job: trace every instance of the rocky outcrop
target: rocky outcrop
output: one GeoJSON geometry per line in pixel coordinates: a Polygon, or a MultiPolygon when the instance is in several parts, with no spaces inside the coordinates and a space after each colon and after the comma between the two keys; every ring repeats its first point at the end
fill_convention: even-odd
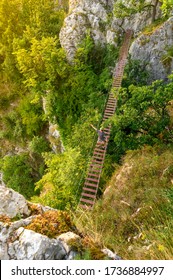
{"type": "MultiPolygon", "coordinates": [[[[55,123],[53,123],[49,120],[49,125],[48,130],[47,139],[49,142],[51,146],[53,152],[56,153],[63,153],[65,151],[65,147],[64,146],[60,135],[60,131],[58,130],[58,126],[55,121],[55,123]]],[[[48,111],[47,106],[49,106],[46,97],[43,97],[42,100],[42,104],[43,110],[48,119],[50,120],[48,111]]],[[[46,93],[49,94],[49,92],[46,93]]]]}
{"type": "MultiPolygon", "coordinates": [[[[12,259],[12,258],[9,252],[9,246],[12,246],[13,242],[16,238],[16,232],[19,228],[24,227],[30,224],[34,218],[34,216],[31,216],[31,217],[17,221],[9,223],[5,222],[0,222],[0,259],[3,260],[7,260],[12,259]]],[[[13,259],[17,259],[16,257],[13,259]]]]}
{"type": "Polygon", "coordinates": [[[67,254],[67,253],[62,243],[58,240],[53,238],[51,239],[46,236],[42,235],[31,230],[25,229],[21,226],[19,229],[15,231],[15,236],[13,233],[13,237],[15,240],[8,245],[8,253],[9,259],[26,260],[59,260],[64,259],[67,254]]]}
{"type": "Polygon", "coordinates": [[[48,139],[51,145],[51,147],[54,153],[63,153],[65,150],[64,146],[61,139],[59,129],[58,131],[58,126],[57,124],[53,124],[49,122],[49,128],[48,139]]]}
{"type": "Polygon", "coordinates": [[[106,32],[105,28],[107,20],[107,8],[111,5],[105,0],[100,1],[96,0],[93,1],[89,0],[81,0],[77,1],[71,0],[69,3],[69,14],[65,20],[64,25],[60,33],[60,40],[61,44],[64,48],[66,50],[67,56],[69,60],[73,59],[77,48],[79,44],[85,36],[90,29],[91,34],[95,41],[96,42],[100,42],[105,43],[106,38],[105,34],[106,32]]]}
{"type": "MultiPolygon", "coordinates": [[[[50,229],[56,229],[60,223],[60,220],[55,220],[52,216],[57,215],[58,211],[54,209],[40,205],[29,203],[24,199],[24,197],[11,189],[6,188],[4,184],[0,188],[0,235],[0,259],[3,260],[70,260],[74,259],[78,253],[77,246],[75,250],[74,244],[81,244],[83,238],[73,232],[68,231],[51,238],[44,234],[35,231],[29,228],[33,224],[43,233],[43,226],[46,233],[50,227],[49,222],[53,227],[50,229]],[[49,213],[49,217],[53,221],[45,220],[44,213],[49,213]],[[26,218],[22,218],[23,215],[26,218]],[[15,219],[19,219],[16,222],[15,219]],[[42,219],[43,223],[40,223],[42,219]]],[[[106,248],[105,247],[102,251],[104,255],[111,259],[118,259],[119,257],[114,253],[106,248]]],[[[67,225],[71,225],[69,220],[67,217],[67,225]]],[[[63,227],[66,222],[64,219],[63,222],[63,227]]],[[[75,231],[77,228],[73,227],[75,231]]]]}
{"type": "Polygon", "coordinates": [[[30,212],[28,205],[24,197],[18,193],[11,189],[5,187],[5,185],[0,185],[0,215],[6,215],[12,218],[18,215],[23,216],[29,216],[30,212]]]}
{"type": "MultiPolygon", "coordinates": [[[[152,7],[148,8],[140,13],[135,14],[130,17],[123,19],[119,19],[114,16],[113,11],[114,4],[116,1],[112,0],[108,1],[104,0],[100,1],[96,0],[76,0],[78,1],[71,0],[69,3],[69,13],[64,22],[64,25],[60,33],[60,41],[62,46],[66,51],[69,61],[73,60],[76,50],[88,31],[96,43],[107,44],[112,44],[116,46],[118,42],[126,29],[132,29],[134,32],[134,41],[130,49],[132,59],[137,59],[143,61],[147,64],[147,68],[151,73],[149,83],[153,80],[164,78],[173,70],[173,61],[170,57],[168,60],[163,60],[163,58],[169,48],[172,47],[173,40],[172,23],[172,18],[150,33],[146,34],[142,32],[144,28],[152,23],[152,19],[153,11],[152,7]]],[[[161,12],[159,8],[159,1],[155,13],[155,19],[161,17],[161,12]]]]}
{"type": "MultiPolygon", "coordinates": [[[[75,1],[71,0],[69,2],[69,13],[64,22],[64,25],[60,33],[60,41],[62,45],[66,51],[68,59],[72,60],[75,54],[77,48],[80,43],[87,33],[89,31],[96,44],[98,43],[105,44],[110,44],[117,45],[117,40],[119,40],[119,36],[122,35],[123,31],[127,29],[133,29],[135,36],[147,25],[151,23],[152,19],[152,8],[139,14],[136,14],[129,18],[123,19],[119,19],[115,17],[113,12],[114,8],[114,3],[117,1],[111,0],[79,0],[75,1]]],[[[159,15],[158,9],[156,12],[156,19],[159,15]]]]}
{"type": "Polygon", "coordinates": [[[168,52],[171,47],[173,50],[173,17],[171,17],[163,24],[155,28],[153,32],[146,34],[144,33],[135,40],[131,46],[130,51],[132,59],[138,59],[145,62],[150,73],[150,80],[163,79],[167,77],[167,75],[171,73],[173,69],[173,57],[169,56],[168,52]]]}

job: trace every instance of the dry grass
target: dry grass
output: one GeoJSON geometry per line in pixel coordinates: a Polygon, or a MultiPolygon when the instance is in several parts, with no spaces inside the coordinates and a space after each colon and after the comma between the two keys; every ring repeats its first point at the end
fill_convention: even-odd
{"type": "Polygon", "coordinates": [[[173,190],[172,186],[173,178],[173,148],[157,147],[145,147],[141,150],[134,151],[128,153],[124,159],[122,167],[116,171],[109,184],[109,188],[102,200],[98,201],[93,211],[77,213],[75,222],[77,226],[81,231],[86,232],[97,242],[113,250],[124,259],[173,259],[173,239],[171,234],[173,229],[173,190]]]}
{"type": "Polygon", "coordinates": [[[51,210],[37,216],[26,228],[47,236],[51,238],[53,238],[63,233],[70,231],[76,232],[76,228],[73,223],[70,216],[67,212],[63,211],[54,211],[51,210]]]}

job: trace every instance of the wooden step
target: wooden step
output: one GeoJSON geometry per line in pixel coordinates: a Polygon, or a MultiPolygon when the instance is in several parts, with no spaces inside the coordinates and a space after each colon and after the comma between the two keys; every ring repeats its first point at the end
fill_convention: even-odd
{"type": "Polygon", "coordinates": [[[91,166],[89,167],[93,167],[97,169],[101,169],[101,166],[103,165],[94,163],[89,165],[91,166]]]}
{"type": "Polygon", "coordinates": [[[98,186],[98,184],[94,184],[86,182],[85,181],[84,185],[93,187],[97,188],[98,186]]]}
{"type": "MultiPolygon", "coordinates": [[[[94,150],[94,151],[104,153],[105,151],[105,149],[101,149],[96,147],[94,150]]],[[[99,148],[99,145],[98,146],[99,148]]],[[[104,148],[104,147],[103,146],[103,148],[104,148]]]]}
{"type": "Polygon", "coordinates": [[[113,84],[114,86],[115,84],[120,86],[122,81],[121,82],[117,81],[114,81],[113,84]]]}
{"type": "Polygon", "coordinates": [[[92,194],[84,193],[82,193],[81,196],[84,197],[94,198],[94,200],[96,196],[92,194]]]}
{"type": "Polygon", "coordinates": [[[107,104],[111,103],[115,103],[117,99],[113,98],[115,99],[108,99],[106,106],[107,106],[107,104]]]}
{"type": "Polygon", "coordinates": [[[92,154],[102,156],[105,154],[101,153],[95,152],[92,154]]]}
{"type": "Polygon", "coordinates": [[[102,165],[102,161],[98,161],[94,162],[92,161],[97,160],[92,158],[91,160],[91,164],[94,163],[92,164],[102,165]]]}
{"type": "Polygon", "coordinates": [[[91,163],[89,166],[90,170],[91,170],[94,171],[92,170],[96,171],[101,169],[102,167],[103,162],[104,160],[99,164],[95,163],[91,163]]]}
{"type": "Polygon", "coordinates": [[[87,177],[85,180],[88,181],[92,181],[98,183],[99,180],[94,178],[87,177]]]}
{"type": "Polygon", "coordinates": [[[91,162],[94,163],[98,164],[103,163],[97,160],[93,159],[92,159],[91,162]]]}
{"type": "Polygon", "coordinates": [[[83,190],[86,191],[94,193],[97,193],[97,189],[87,188],[83,187],[83,190]]]}
{"type": "Polygon", "coordinates": [[[94,169],[92,166],[89,170],[89,172],[90,172],[94,173],[92,172],[100,174],[102,170],[103,169],[94,169]]]}
{"type": "Polygon", "coordinates": [[[114,110],[108,109],[107,108],[104,112],[104,113],[113,114],[114,114],[114,110]]]}
{"type": "Polygon", "coordinates": [[[105,151],[104,149],[101,153],[101,150],[100,153],[96,147],[94,150],[93,156],[94,155],[95,155],[102,157],[100,156],[104,156],[105,151]],[[96,154],[96,153],[97,153],[98,154],[96,154]]]}
{"type": "Polygon", "coordinates": [[[112,86],[113,84],[113,88],[115,86],[119,86],[120,88],[121,84],[122,83],[113,82],[112,86]]]}
{"type": "Polygon", "coordinates": [[[121,78],[121,81],[115,80],[113,81],[113,85],[116,84],[122,85],[121,84],[122,80],[121,78]]]}
{"type": "Polygon", "coordinates": [[[104,132],[106,136],[106,139],[109,135],[110,137],[110,132],[104,132]]]}
{"type": "Polygon", "coordinates": [[[92,159],[96,159],[102,161],[104,157],[104,154],[98,154],[100,155],[94,154],[97,152],[93,152],[93,154],[92,159]]]}
{"type": "Polygon", "coordinates": [[[104,117],[103,120],[104,121],[108,120],[109,118],[108,117],[104,117]]]}
{"type": "Polygon", "coordinates": [[[106,112],[105,111],[104,116],[113,116],[115,112],[106,112]]]}
{"type": "Polygon", "coordinates": [[[89,200],[82,198],[80,199],[80,203],[81,201],[92,205],[94,204],[94,201],[93,200],[89,200]]]}
{"type": "Polygon", "coordinates": [[[112,101],[109,101],[108,99],[107,106],[111,106],[109,105],[114,106],[115,106],[116,102],[116,100],[112,101]]]}
{"type": "Polygon", "coordinates": [[[104,121],[110,118],[108,117],[104,117],[103,120],[104,121]]]}
{"type": "Polygon", "coordinates": [[[113,116],[115,114],[113,113],[106,113],[105,112],[104,117],[106,116],[110,117],[108,116],[113,116]]]}
{"type": "MultiPolygon", "coordinates": [[[[107,110],[113,110],[110,112],[114,114],[115,112],[115,107],[111,108],[107,108],[107,110]]],[[[106,113],[107,113],[107,112],[106,111],[106,113]]]]}
{"type": "Polygon", "coordinates": [[[88,173],[88,176],[92,176],[96,178],[99,178],[101,176],[98,174],[88,173]]]}
{"type": "Polygon", "coordinates": [[[98,158],[92,157],[92,161],[93,160],[97,159],[97,161],[101,164],[102,164],[104,159],[100,159],[102,160],[98,161],[98,158]]]}
{"type": "Polygon", "coordinates": [[[113,88],[116,88],[118,89],[122,86],[120,85],[115,85],[117,84],[113,85],[113,88]]]}

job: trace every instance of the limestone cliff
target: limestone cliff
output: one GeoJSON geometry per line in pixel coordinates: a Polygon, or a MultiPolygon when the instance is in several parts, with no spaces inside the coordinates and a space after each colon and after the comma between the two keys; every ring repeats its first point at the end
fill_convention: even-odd
{"type": "Polygon", "coordinates": [[[173,45],[173,16],[164,23],[155,28],[153,32],[149,33],[144,33],[139,36],[132,44],[130,50],[131,56],[132,54],[132,59],[139,59],[148,63],[148,69],[150,72],[150,80],[162,79],[166,78],[168,74],[172,73],[173,67],[173,57],[169,56],[169,49],[171,49],[173,45]]]}
{"type": "MultiPolygon", "coordinates": [[[[134,14],[133,16],[123,19],[119,19],[115,17],[113,12],[114,8],[114,3],[117,1],[111,0],[104,0],[100,1],[96,0],[69,0],[69,13],[64,22],[64,25],[60,33],[60,40],[62,47],[66,50],[67,58],[71,61],[74,57],[77,48],[88,31],[96,43],[117,45],[119,38],[123,35],[125,30],[129,28],[134,31],[134,41],[130,51],[133,59],[138,59],[142,61],[148,62],[148,68],[152,73],[151,80],[165,78],[173,69],[173,62],[170,58],[169,65],[162,64],[162,58],[165,54],[168,48],[172,46],[173,38],[173,31],[172,33],[173,23],[172,18],[159,26],[153,33],[147,34],[142,33],[144,28],[152,23],[152,16],[153,12],[152,9],[147,9],[140,13],[134,14]]],[[[157,6],[155,18],[159,18],[161,14],[159,7],[157,6]]]]}

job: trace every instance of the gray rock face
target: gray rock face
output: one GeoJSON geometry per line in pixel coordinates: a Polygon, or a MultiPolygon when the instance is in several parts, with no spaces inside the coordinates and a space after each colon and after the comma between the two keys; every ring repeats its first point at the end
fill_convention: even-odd
{"type": "Polygon", "coordinates": [[[151,35],[146,34],[148,35],[143,34],[136,39],[131,46],[130,51],[133,60],[134,59],[138,59],[142,61],[148,62],[148,70],[149,70],[151,74],[150,79],[153,80],[159,79],[163,79],[167,77],[167,75],[171,73],[173,69],[173,59],[169,58],[166,64],[166,60],[164,63],[164,55],[166,55],[169,48],[173,46],[173,17],[169,18],[164,24],[156,29],[151,35]]]}
{"type": "MultiPolygon", "coordinates": [[[[169,59],[169,63],[163,63],[162,60],[164,54],[166,54],[167,48],[171,47],[173,43],[172,18],[159,27],[151,34],[146,35],[141,32],[144,28],[152,23],[152,8],[149,8],[140,13],[132,15],[130,18],[118,19],[113,15],[113,5],[116,1],[112,0],[108,1],[88,0],[71,0],[70,3],[69,15],[65,19],[64,25],[60,33],[60,40],[62,47],[66,50],[67,58],[72,61],[79,45],[87,33],[89,31],[96,44],[98,43],[105,44],[112,44],[116,46],[118,38],[122,35],[125,30],[129,29],[133,29],[135,39],[130,49],[132,59],[136,59],[150,63],[148,64],[148,69],[151,73],[150,82],[157,79],[165,78],[173,69],[173,60],[169,59]]],[[[161,14],[159,3],[156,12],[156,18],[159,18],[161,14]]],[[[126,4],[129,2],[124,0],[126,4]]]]}
{"type": "Polygon", "coordinates": [[[64,259],[66,252],[61,242],[55,239],[51,239],[46,236],[42,235],[31,230],[23,229],[25,228],[20,227],[15,233],[16,240],[12,243],[9,244],[8,253],[10,259],[25,260],[57,260],[64,259]]]}
{"type": "Polygon", "coordinates": [[[35,217],[36,216],[31,216],[31,217],[14,222],[9,224],[0,222],[0,259],[2,260],[6,260],[10,259],[10,256],[8,252],[9,244],[13,242],[16,230],[21,227],[24,227],[30,224],[35,217]]]}
{"type": "Polygon", "coordinates": [[[5,224],[0,221],[0,259],[3,260],[12,260],[10,259],[17,260],[60,260],[64,259],[68,260],[73,259],[76,255],[76,251],[75,253],[67,243],[72,239],[76,239],[81,237],[71,232],[65,233],[56,238],[49,238],[46,236],[24,228],[31,223],[36,216],[31,216],[31,217],[14,222],[9,224],[5,224]]]}
{"type": "Polygon", "coordinates": [[[2,215],[6,215],[12,218],[16,216],[17,215],[22,215],[20,216],[26,215],[24,216],[29,216],[30,212],[28,207],[27,202],[23,196],[11,189],[7,188],[3,185],[0,185],[0,214],[2,215]]]}
{"type": "MultiPolygon", "coordinates": [[[[62,45],[66,51],[68,59],[72,60],[75,54],[76,50],[78,46],[89,30],[91,35],[97,45],[97,43],[106,44],[104,43],[112,44],[116,46],[118,37],[120,33],[127,29],[133,29],[136,35],[147,25],[151,23],[152,19],[152,8],[139,14],[134,14],[131,18],[123,19],[118,19],[113,15],[114,3],[117,1],[111,0],[101,0],[103,1],[95,0],[77,0],[79,1],[69,0],[69,14],[66,18],[62,30],[61,28],[60,37],[61,46],[62,45]]],[[[159,12],[157,10],[156,19],[159,15],[159,12]]]]}
{"type": "Polygon", "coordinates": [[[65,259],[68,260],[73,260],[75,257],[77,253],[77,252],[71,250],[71,247],[69,245],[69,241],[71,240],[75,240],[80,239],[80,237],[74,233],[72,232],[66,232],[68,233],[64,233],[60,235],[57,239],[58,240],[62,243],[66,251],[66,255],[65,259]]]}
{"type": "MultiPolygon", "coordinates": [[[[85,36],[90,29],[91,34],[95,42],[106,43],[106,35],[107,31],[105,29],[108,18],[108,10],[112,5],[112,1],[108,1],[104,0],[100,1],[96,0],[77,0],[79,1],[69,0],[69,14],[65,20],[64,25],[60,33],[60,40],[61,44],[64,48],[66,50],[67,56],[69,60],[73,59],[77,48],[79,44],[85,36]]],[[[109,39],[112,35],[109,30],[108,37],[109,39]]]]}

